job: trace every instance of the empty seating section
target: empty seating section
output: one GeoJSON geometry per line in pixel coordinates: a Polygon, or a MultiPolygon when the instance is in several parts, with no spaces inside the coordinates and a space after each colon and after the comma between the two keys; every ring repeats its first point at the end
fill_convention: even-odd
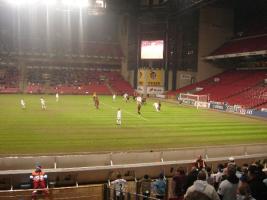
{"type": "Polygon", "coordinates": [[[218,55],[222,55],[238,53],[253,52],[257,51],[266,50],[267,38],[266,34],[262,36],[255,37],[236,39],[237,40],[232,40],[226,43],[211,54],[213,56],[218,55]]]}
{"type": "Polygon", "coordinates": [[[62,94],[91,94],[95,92],[98,94],[109,95],[113,93],[120,94],[127,92],[127,93],[132,94],[134,90],[128,82],[124,80],[120,73],[117,71],[104,71],[92,70],[87,68],[79,69],[75,69],[71,68],[67,69],[43,69],[37,68],[34,69],[30,68],[27,71],[28,78],[27,76],[28,85],[26,89],[27,93],[35,94],[40,93],[54,93],[58,92],[62,94]]]}
{"type": "Polygon", "coordinates": [[[263,104],[267,102],[267,87],[261,86],[255,86],[243,92],[238,95],[233,96],[227,99],[227,102],[230,104],[235,104],[242,105],[247,108],[254,108],[263,104]]]}
{"type": "Polygon", "coordinates": [[[230,70],[213,77],[200,82],[185,87],[168,94],[176,94],[189,92],[195,94],[201,95],[202,94],[209,94],[210,101],[217,101],[226,102],[232,105],[241,105],[247,108],[252,108],[259,107],[267,102],[267,88],[264,84],[264,80],[267,76],[267,70],[230,70]],[[196,90],[197,86],[198,87],[203,89],[200,91],[196,90]]]}
{"type": "Polygon", "coordinates": [[[17,68],[15,67],[0,67],[0,93],[15,93],[19,92],[19,72],[17,68]]]}
{"type": "Polygon", "coordinates": [[[263,81],[265,74],[261,71],[232,71],[222,74],[219,78],[220,81],[215,84],[212,85],[212,87],[208,87],[201,91],[195,94],[210,94],[210,99],[216,101],[227,101],[227,100],[230,96],[235,95],[249,89],[250,88],[254,86],[261,81],[263,81]]]}

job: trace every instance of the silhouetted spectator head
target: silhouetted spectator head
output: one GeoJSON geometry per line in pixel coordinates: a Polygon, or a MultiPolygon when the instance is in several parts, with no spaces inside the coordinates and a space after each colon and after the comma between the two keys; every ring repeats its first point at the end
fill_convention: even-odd
{"type": "Polygon", "coordinates": [[[159,179],[164,179],[164,174],[162,173],[159,174],[159,179]]]}
{"type": "Polygon", "coordinates": [[[254,165],[250,165],[248,169],[248,175],[249,179],[256,179],[260,178],[261,172],[261,170],[257,165],[253,164],[254,165]]]}
{"type": "Polygon", "coordinates": [[[117,177],[117,179],[121,179],[122,178],[121,174],[118,174],[117,177]]]}
{"type": "Polygon", "coordinates": [[[206,169],[207,173],[210,174],[211,172],[211,167],[207,166],[206,169]]]}
{"type": "Polygon", "coordinates": [[[144,179],[149,179],[149,175],[145,174],[144,177],[144,179]]]}
{"type": "Polygon", "coordinates": [[[217,168],[219,172],[223,172],[224,167],[223,164],[218,164],[217,168]]]}
{"type": "Polygon", "coordinates": [[[206,171],[202,170],[200,170],[198,174],[197,179],[200,180],[206,181],[207,179],[207,175],[206,171]]]}
{"type": "Polygon", "coordinates": [[[176,172],[181,175],[185,175],[185,170],[181,167],[179,167],[176,172]]]}
{"type": "Polygon", "coordinates": [[[42,170],[42,166],[41,165],[37,165],[35,171],[37,172],[41,172],[42,170]]]}
{"type": "Polygon", "coordinates": [[[236,172],[236,166],[231,164],[227,166],[227,175],[230,176],[235,176],[236,172]]]}

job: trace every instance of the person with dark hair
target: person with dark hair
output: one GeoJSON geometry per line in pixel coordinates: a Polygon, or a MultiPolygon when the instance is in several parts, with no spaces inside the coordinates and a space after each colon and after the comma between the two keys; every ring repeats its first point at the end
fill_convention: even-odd
{"type": "Polygon", "coordinates": [[[219,186],[218,191],[218,193],[221,199],[224,200],[235,200],[236,198],[236,193],[238,185],[239,180],[236,175],[236,166],[231,164],[230,163],[227,167],[227,175],[226,180],[222,181],[219,186]]]}
{"type": "Polygon", "coordinates": [[[172,180],[172,186],[173,196],[179,199],[182,199],[184,194],[185,194],[186,190],[186,184],[187,178],[185,174],[185,172],[183,168],[178,168],[172,180]]]}
{"type": "Polygon", "coordinates": [[[207,166],[206,168],[207,174],[207,181],[210,185],[214,186],[215,180],[214,182],[214,178],[211,173],[212,173],[212,171],[211,167],[207,166]]]}
{"type": "MultiPolygon", "coordinates": [[[[205,199],[216,200],[220,200],[220,199],[215,189],[212,185],[208,184],[207,179],[207,172],[204,170],[200,170],[198,174],[197,179],[192,186],[188,188],[185,195],[184,194],[185,200],[192,200],[192,196],[196,196],[194,197],[200,196],[204,199],[205,196],[205,199]]],[[[195,199],[197,199],[196,197],[195,199]]],[[[199,198],[200,200],[200,197],[199,198]]]]}
{"type": "Polygon", "coordinates": [[[194,192],[189,194],[188,195],[185,199],[186,200],[211,200],[211,198],[210,198],[205,194],[201,192],[197,191],[194,192]]]}
{"type": "Polygon", "coordinates": [[[141,182],[140,186],[141,192],[144,197],[143,196],[143,200],[147,200],[150,196],[151,190],[151,180],[147,174],[145,175],[144,176],[142,180],[141,178],[140,184],[141,182]]]}
{"type": "Polygon", "coordinates": [[[251,190],[251,193],[253,197],[257,200],[266,200],[267,198],[267,188],[263,181],[262,169],[258,166],[254,164],[250,166],[249,165],[248,172],[248,183],[251,190]]]}
{"type": "Polygon", "coordinates": [[[33,200],[36,199],[37,194],[40,193],[44,193],[46,195],[50,194],[46,188],[46,186],[47,176],[40,165],[37,165],[35,170],[34,170],[30,176],[30,180],[31,180],[33,185],[33,189],[37,189],[32,191],[32,198],[33,200]]]}
{"type": "Polygon", "coordinates": [[[206,168],[207,165],[206,164],[204,160],[203,160],[201,155],[199,155],[199,156],[195,162],[194,164],[197,169],[201,170],[202,168],[206,168]]]}
{"type": "Polygon", "coordinates": [[[127,181],[126,180],[122,178],[121,174],[118,174],[117,177],[118,178],[110,183],[114,186],[114,187],[115,192],[116,200],[124,200],[126,185],[127,181]]]}
{"type": "Polygon", "coordinates": [[[186,189],[193,185],[194,181],[198,180],[197,179],[198,171],[199,171],[194,165],[191,169],[191,171],[189,172],[187,177],[185,190],[188,190],[186,189]]]}
{"type": "Polygon", "coordinates": [[[153,186],[153,190],[156,195],[156,198],[160,199],[164,199],[166,191],[166,182],[163,174],[162,173],[158,176],[160,177],[154,182],[152,186],[153,186]]]}
{"type": "Polygon", "coordinates": [[[217,172],[218,173],[214,174],[214,186],[216,190],[218,189],[219,185],[222,180],[223,172],[224,168],[223,164],[218,164],[217,168],[217,172]]]}

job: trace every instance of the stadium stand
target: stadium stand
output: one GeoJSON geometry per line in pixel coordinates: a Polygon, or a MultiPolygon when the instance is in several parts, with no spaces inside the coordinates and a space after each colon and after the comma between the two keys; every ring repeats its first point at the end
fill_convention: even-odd
{"type": "Polygon", "coordinates": [[[109,95],[113,93],[122,94],[126,92],[132,95],[134,90],[128,82],[124,80],[120,73],[116,71],[92,70],[88,70],[88,68],[79,69],[69,68],[60,69],[36,68],[32,68],[28,70],[27,79],[28,85],[26,89],[27,93],[35,94],[42,93],[54,93],[58,92],[62,94],[91,94],[94,92],[98,93],[96,94],[109,95]]]}
{"type": "Polygon", "coordinates": [[[230,70],[223,73],[217,75],[205,80],[179,89],[174,92],[168,92],[168,95],[183,93],[189,93],[201,95],[204,94],[209,94],[210,101],[219,101],[226,102],[232,105],[241,105],[247,108],[254,108],[263,104],[267,103],[266,92],[266,86],[264,86],[264,80],[266,77],[267,70],[230,70]],[[201,89],[201,91],[197,91],[197,87],[201,89]]]}
{"type": "Polygon", "coordinates": [[[234,54],[238,53],[239,54],[249,52],[264,51],[266,50],[267,36],[265,35],[262,35],[258,36],[254,36],[236,39],[234,39],[226,43],[222,46],[220,47],[210,55],[215,57],[218,56],[234,54]]]}
{"type": "Polygon", "coordinates": [[[0,67],[0,93],[18,93],[19,91],[19,72],[17,68],[15,67],[0,67]]]}

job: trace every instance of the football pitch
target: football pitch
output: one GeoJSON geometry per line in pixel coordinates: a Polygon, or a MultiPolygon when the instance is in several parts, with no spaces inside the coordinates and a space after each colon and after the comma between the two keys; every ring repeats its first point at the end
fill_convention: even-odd
{"type": "Polygon", "coordinates": [[[61,95],[57,103],[54,95],[43,95],[46,101],[47,110],[41,110],[40,99],[41,95],[0,95],[0,154],[4,155],[25,154],[54,154],[61,153],[66,154],[84,152],[119,151],[140,150],[147,150],[171,148],[225,145],[234,144],[267,143],[267,120],[247,118],[242,116],[207,110],[193,108],[171,103],[162,102],[161,112],[156,112],[152,104],[156,101],[150,98],[141,110],[141,115],[137,114],[136,104],[132,99],[127,103],[123,101],[122,97],[117,97],[114,103],[111,96],[100,96],[100,106],[99,110],[95,109],[91,95],[85,96],[61,95]],[[122,111],[122,126],[116,125],[116,113],[119,107],[122,111]],[[26,110],[21,108],[20,101],[23,97],[26,103],[26,110]]]}

